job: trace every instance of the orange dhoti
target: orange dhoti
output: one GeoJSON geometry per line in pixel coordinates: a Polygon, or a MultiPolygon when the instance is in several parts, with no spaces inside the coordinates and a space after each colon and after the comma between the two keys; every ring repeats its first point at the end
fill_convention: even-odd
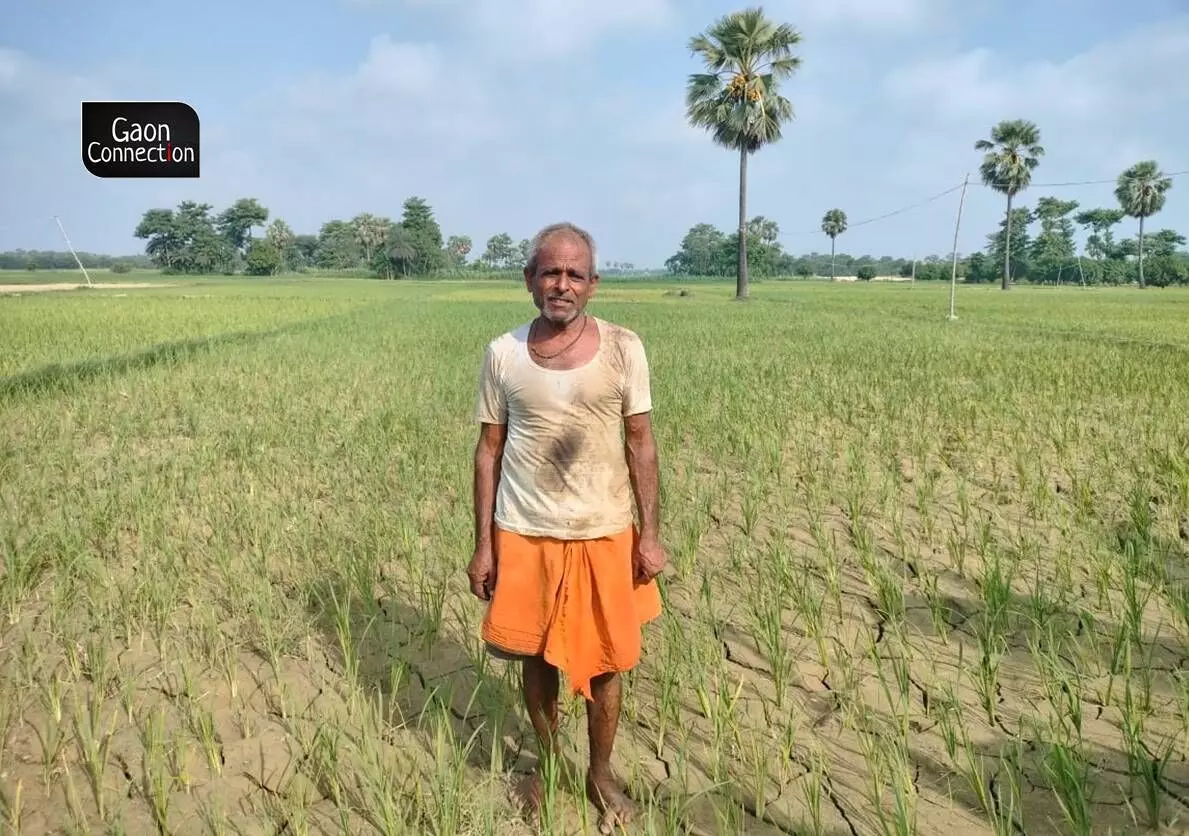
{"type": "Polygon", "coordinates": [[[545,661],[564,672],[573,692],[592,700],[590,680],[603,673],[628,671],[639,662],[642,646],[641,626],[661,615],[661,597],[655,580],[639,586],[633,578],[632,553],[637,531],[631,527],[619,533],[598,539],[569,540],[523,535],[498,529],[495,536],[496,584],[481,630],[482,638],[498,656],[542,656],[545,661]]]}

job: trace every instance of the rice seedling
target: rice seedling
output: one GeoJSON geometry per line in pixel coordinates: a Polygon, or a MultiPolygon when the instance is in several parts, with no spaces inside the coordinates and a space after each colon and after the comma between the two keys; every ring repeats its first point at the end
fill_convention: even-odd
{"type": "Polygon", "coordinates": [[[1093,768],[1087,761],[1080,746],[1054,743],[1050,747],[1042,763],[1043,773],[1059,803],[1070,831],[1081,836],[1087,836],[1091,833],[1094,820],[1092,809],[1094,786],[1091,777],[1093,768]]]}
{"type": "Polygon", "coordinates": [[[110,746],[118,721],[118,715],[113,713],[110,723],[104,728],[102,713],[102,698],[93,691],[88,696],[85,706],[75,706],[73,718],[73,730],[80,760],[95,802],[99,818],[105,822],[109,820],[110,809],[104,783],[110,759],[110,746]]]}
{"type": "Polygon", "coordinates": [[[793,568],[786,553],[778,547],[773,547],[763,559],[755,574],[755,593],[749,597],[750,625],[755,642],[770,669],[775,693],[775,706],[779,711],[785,707],[789,679],[793,671],[795,659],[785,615],[793,601],[793,568]]]}
{"type": "Polygon", "coordinates": [[[809,762],[806,774],[803,779],[804,801],[809,813],[809,830],[816,836],[821,836],[824,832],[822,801],[828,779],[828,763],[819,744],[810,748],[809,762]]]}

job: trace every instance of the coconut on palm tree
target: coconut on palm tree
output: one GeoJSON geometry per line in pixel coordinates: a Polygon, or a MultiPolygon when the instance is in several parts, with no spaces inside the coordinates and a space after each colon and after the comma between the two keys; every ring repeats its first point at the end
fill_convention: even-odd
{"type": "Polygon", "coordinates": [[[1145,288],[1144,271],[1144,220],[1160,211],[1164,206],[1167,191],[1171,188],[1172,180],[1161,172],[1156,161],[1150,160],[1137,163],[1127,169],[1119,176],[1115,191],[1115,195],[1126,215],[1139,219],[1138,242],[1138,283],[1140,288],[1145,288]]]}
{"type": "Polygon", "coordinates": [[[831,239],[831,281],[835,280],[835,238],[847,230],[847,216],[843,210],[835,208],[826,212],[822,220],[821,229],[831,239]]]}
{"type": "Polygon", "coordinates": [[[975,143],[975,150],[986,152],[980,170],[983,183],[1006,195],[1004,272],[1001,288],[1008,291],[1011,281],[1010,248],[1010,224],[1013,198],[1031,183],[1031,175],[1046,151],[1040,144],[1039,128],[1031,121],[1018,119],[1001,121],[991,129],[990,140],[982,139],[975,143]]]}
{"type": "Polygon", "coordinates": [[[790,76],[799,68],[802,59],[792,53],[802,36],[790,25],[776,23],[765,17],[762,8],[750,8],[723,16],[689,43],[690,51],[702,59],[706,71],[689,76],[686,95],[687,117],[693,126],[708,129],[717,145],[740,152],[737,299],[748,297],[747,250],[746,181],[748,156],[781,138],[781,125],[793,118],[793,105],[777,91],[780,81],[790,76]]]}

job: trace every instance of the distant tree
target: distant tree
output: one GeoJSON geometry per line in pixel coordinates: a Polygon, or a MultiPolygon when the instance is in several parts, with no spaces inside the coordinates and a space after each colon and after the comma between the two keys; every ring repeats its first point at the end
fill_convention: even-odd
{"type": "Polygon", "coordinates": [[[412,272],[419,275],[426,275],[441,269],[445,266],[444,242],[441,230],[427,201],[421,197],[413,196],[404,201],[402,218],[400,224],[408,235],[408,240],[415,252],[412,272]]]}
{"type": "Polygon", "coordinates": [[[1083,211],[1077,214],[1074,220],[1089,231],[1086,242],[1086,254],[1098,262],[1115,256],[1115,247],[1111,229],[1120,222],[1127,214],[1120,209],[1096,208],[1083,211]]]}
{"type": "Polygon", "coordinates": [[[749,237],[754,239],[765,245],[775,245],[779,239],[780,231],[776,221],[757,215],[748,222],[749,237]]]}
{"type": "Polygon", "coordinates": [[[456,270],[465,266],[467,257],[472,248],[472,242],[469,236],[461,235],[449,236],[445,247],[447,255],[447,260],[450,266],[456,270]]]}
{"type": "MultiPolygon", "coordinates": [[[[747,224],[747,246],[749,265],[749,273],[754,272],[764,276],[775,275],[780,271],[784,254],[779,242],[780,230],[776,221],[762,216],[755,216],[747,224]]],[[[737,263],[737,240],[727,239],[730,260],[737,263]]]]}
{"type": "Polygon", "coordinates": [[[748,278],[746,205],[748,156],[766,145],[781,140],[781,124],[793,118],[793,106],[779,92],[780,81],[793,75],[802,60],[792,52],[802,38],[791,25],[775,23],[765,17],[762,8],[749,8],[721,17],[703,33],[692,38],[689,43],[690,52],[702,59],[705,71],[689,75],[686,96],[687,117],[692,125],[708,130],[716,144],[739,153],[739,205],[737,246],[737,278],[736,299],[746,299],[749,292],[748,278]]]}
{"type": "Polygon", "coordinates": [[[970,283],[990,283],[996,279],[996,262],[991,260],[982,252],[976,252],[971,254],[968,260],[966,275],[966,281],[970,283]]]}
{"type": "Polygon", "coordinates": [[[245,258],[245,270],[248,274],[258,276],[273,275],[279,271],[282,263],[282,253],[271,239],[266,238],[251,240],[245,258]]]}
{"type": "Polygon", "coordinates": [[[1138,283],[1140,288],[1145,288],[1144,267],[1144,221],[1161,210],[1165,204],[1167,192],[1172,187],[1172,180],[1161,172],[1156,161],[1146,160],[1135,164],[1124,171],[1118,178],[1115,193],[1121,208],[1128,216],[1139,219],[1138,240],[1138,283]]]}
{"type": "Polygon", "coordinates": [[[1189,284],[1189,257],[1174,255],[1159,255],[1149,252],[1146,256],[1146,280],[1149,286],[1164,287],[1172,285],[1180,285],[1189,284]]]}
{"type": "Polygon", "coordinates": [[[1028,227],[1035,220],[1032,210],[1028,207],[1014,207],[1010,215],[999,223],[998,231],[987,236],[989,253],[994,260],[1001,264],[1006,263],[1011,265],[1014,277],[1027,277],[1031,269],[1029,258],[1031,247],[1028,227]],[[1010,246],[1010,253],[1004,254],[1010,246]],[[1010,228],[1007,222],[1010,217],[1010,228]]]}
{"type": "Polygon", "coordinates": [[[521,267],[526,266],[531,255],[531,241],[528,239],[523,239],[519,242],[518,249],[520,263],[517,266],[521,267]]]}
{"type": "Polygon", "coordinates": [[[215,222],[215,227],[219,234],[239,253],[245,253],[252,238],[251,229],[256,226],[262,226],[268,221],[269,211],[255,198],[242,198],[219,214],[215,222]]]}
{"type": "Polygon", "coordinates": [[[836,208],[826,212],[822,219],[821,230],[831,239],[831,281],[836,279],[834,259],[835,253],[835,244],[837,236],[842,234],[846,231],[848,222],[845,212],[836,208]]]}
{"type": "Polygon", "coordinates": [[[346,269],[360,266],[363,252],[359,237],[358,218],[352,221],[337,219],[325,222],[320,229],[315,256],[316,266],[326,269],[346,269]]]}
{"type": "Polygon", "coordinates": [[[302,268],[307,268],[315,266],[319,241],[318,236],[306,234],[295,235],[293,246],[294,255],[298,265],[302,268]]]}
{"type": "Polygon", "coordinates": [[[1145,251],[1152,256],[1168,257],[1174,255],[1179,247],[1185,245],[1187,237],[1171,229],[1162,229],[1157,232],[1146,237],[1145,251]]]}
{"type": "Polygon", "coordinates": [[[0,270],[53,269],[77,270],[76,254],[83,265],[89,269],[113,269],[126,267],[130,269],[141,268],[148,269],[155,266],[151,258],[144,254],[117,256],[77,251],[73,254],[67,251],[19,250],[0,251],[0,270]]]}
{"type": "Polygon", "coordinates": [[[371,264],[373,271],[389,280],[394,279],[397,275],[406,276],[418,272],[420,255],[414,235],[403,225],[388,221],[384,234],[376,247],[371,264]]]}
{"type": "Polygon", "coordinates": [[[864,264],[857,269],[857,279],[865,281],[870,281],[874,279],[876,275],[876,270],[871,264],[864,264]]]}
{"type": "Polygon", "coordinates": [[[292,267],[296,257],[293,249],[296,236],[289,225],[283,219],[277,218],[266,228],[266,239],[271,245],[277,254],[277,263],[274,273],[292,267]]]}
{"type": "Polygon", "coordinates": [[[1046,282],[1057,282],[1077,252],[1074,240],[1074,221],[1068,217],[1079,205],[1077,201],[1066,201],[1053,197],[1042,197],[1038,199],[1035,215],[1041,226],[1040,232],[1032,242],[1030,248],[1031,261],[1039,272],[1037,278],[1046,282]]]}
{"type": "Polygon", "coordinates": [[[351,226],[354,239],[362,251],[362,259],[365,264],[372,264],[377,249],[381,247],[385,239],[387,229],[391,222],[390,219],[378,217],[371,213],[364,213],[357,214],[351,221],[351,226]]]}
{"type": "Polygon", "coordinates": [[[145,251],[157,267],[165,272],[171,272],[175,258],[179,258],[183,243],[176,228],[173,210],[158,208],[146,210],[134,232],[135,237],[147,240],[145,251]]]}
{"type": "Polygon", "coordinates": [[[145,212],[134,233],[137,238],[147,239],[145,251],[153,260],[154,264],[167,273],[197,274],[230,273],[234,271],[234,260],[236,253],[232,240],[225,234],[218,231],[215,219],[211,217],[211,204],[182,201],[175,210],[152,209],[145,212]]]}
{"type": "Polygon", "coordinates": [[[481,258],[482,262],[491,269],[508,269],[513,267],[517,254],[517,249],[510,235],[506,233],[499,233],[488,239],[484,253],[481,258]]]}
{"type": "MultiPolygon", "coordinates": [[[[1031,176],[1046,150],[1040,145],[1040,135],[1038,127],[1031,121],[1018,119],[1002,121],[992,128],[990,138],[977,141],[974,146],[975,150],[986,152],[980,167],[980,172],[983,183],[1008,196],[1004,220],[1011,217],[1013,198],[1031,183],[1031,176]]],[[[1004,266],[1002,289],[1007,291],[1011,285],[1011,263],[1010,224],[1007,224],[1009,239],[1004,248],[1004,266]]]]}
{"type": "Polygon", "coordinates": [[[692,227],[683,238],[679,251],[666,261],[666,268],[674,274],[702,276],[721,275],[721,267],[718,261],[725,239],[724,234],[710,223],[699,223],[692,227]]]}

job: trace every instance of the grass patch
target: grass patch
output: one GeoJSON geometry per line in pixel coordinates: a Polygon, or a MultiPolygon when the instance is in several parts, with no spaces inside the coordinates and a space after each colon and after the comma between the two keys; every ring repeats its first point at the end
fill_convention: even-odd
{"type": "MultiPolygon", "coordinates": [[[[767,282],[753,287],[753,305],[731,305],[731,284],[698,282],[694,299],[675,299],[671,283],[601,286],[592,310],[641,333],[650,353],[662,464],[664,533],[674,563],[664,579],[666,615],[646,629],[644,662],[631,674],[616,758],[654,833],[1114,833],[1183,828],[1189,809],[1189,392],[1189,292],[960,287],[958,322],[947,322],[948,287],[767,282]]],[[[482,607],[467,594],[463,571],[471,549],[470,465],[474,387],[483,344],[533,314],[521,283],[194,279],[168,289],[5,298],[0,365],[0,822],[21,831],[529,833],[506,799],[510,781],[534,762],[514,669],[485,657],[476,636],[482,607]]],[[[558,832],[580,832],[591,813],[559,772],[550,811],[558,832]]],[[[584,759],[585,712],[565,703],[562,727],[569,761],[584,759]]]]}

